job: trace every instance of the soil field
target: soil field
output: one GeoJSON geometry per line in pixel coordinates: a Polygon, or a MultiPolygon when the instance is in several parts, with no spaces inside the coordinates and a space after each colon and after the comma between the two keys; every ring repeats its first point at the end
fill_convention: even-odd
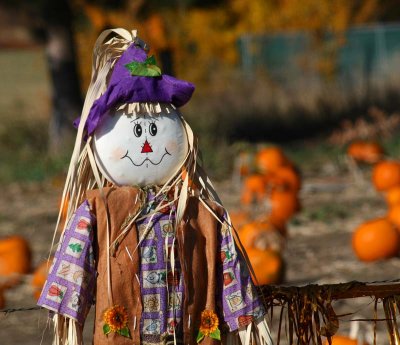
{"type": "MultiPolygon", "coordinates": [[[[284,285],[323,284],[345,282],[354,280],[365,281],[390,280],[398,278],[400,267],[400,259],[396,258],[381,262],[366,264],[356,260],[351,247],[351,235],[356,226],[365,220],[384,215],[386,211],[386,206],[381,195],[375,192],[367,180],[355,183],[352,174],[330,174],[324,177],[305,176],[301,194],[302,210],[288,225],[289,239],[285,250],[286,270],[284,285]]],[[[33,254],[33,267],[47,257],[57,215],[57,209],[61,193],[61,187],[50,183],[15,184],[4,187],[0,204],[0,236],[16,233],[23,235],[30,241],[33,254]]],[[[0,345],[28,344],[51,344],[51,326],[47,321],[47,313],[43,311],[26,311],[0,315],[0,345]]],[[[373,300],[368,298],[334,302],[334,306],[337,314],[355,313],[341,318],[339,333],[348,333],[351,317],[373,318],[373,300]]],[[[6,291],[6,308],[30,307],[36,305],[29,283],[31,276],[27,275],[23,283],[16,288],[6,291]]],[[[239,192],[227,182],[216,186],[228,210],[235,208],[239,201],[239,192]]],[[[385,332],[385,325],[382,321],[378,326],[377,344],[388,344],[388,338],[385,332]]],[[[84,330],[86,343],[90,344],[92,325],[92,312],[84,330]]],[[[363,322],[360,327],[361,331],[371,334],[369,322],[363,322]]],[[[276,337],[277,329],[275,320],[272,327],[273,336],[276,337]]],[[[282,343],[286,343],[284,332],[282,343]]]]}

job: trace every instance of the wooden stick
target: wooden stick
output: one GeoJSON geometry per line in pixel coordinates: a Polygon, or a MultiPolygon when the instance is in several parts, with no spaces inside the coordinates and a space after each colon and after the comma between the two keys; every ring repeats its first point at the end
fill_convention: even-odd
{"type": "Polygon", "coordinates": [[[400,282],[364,283],[355,281],[346,283],[319,285],[308,285],[300,287],[292,286],[276,286],[264,285],[258,288],[260,293],[263,295],[265,300],[271,300],[275,299],[284,300],[289,298],[294,295],[304,295],[317,292],[325,298],[329,298],[332,300],[338,300],[365,297],[385,298],[391,296],[400,295],[400,282]]]}

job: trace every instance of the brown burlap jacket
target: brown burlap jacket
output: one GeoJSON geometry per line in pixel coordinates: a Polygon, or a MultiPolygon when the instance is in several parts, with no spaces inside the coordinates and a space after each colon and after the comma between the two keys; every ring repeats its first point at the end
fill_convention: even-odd
{"type": "MultiPolygon", "coordinates": [[[[217,288],[216,279],[217,249],[217,229],[221,225],[197,198],[191,197],[188,201],[183,219],[179,225],[176,233],[179,256],[184,277],[185,289],[183,311],[184,345],[196,344],[196,336],[199,328],[201,312],[206,309],[215,311],[216,307],[215,295],[217,288]]],[[[107,296],[107,226],[106,207],[99,190],[92,190],[87,192],[87,196],[91,209],[97,219],[97,228],[94,246],[97,267],[96,312],[94,330],[94,345],[117,345],[140,344],[139,328],[142,309],[141,296],[141,291],[138,279],[139,273],[139,263],[138,250],[133,255],[132,261],[124,247],[128,247],[132,253],[138,242],[137,233],[135,223],[125,237],[120,240],[118,248],[110,261],[113,304],[125,306],[129,312],[129,322],[128,326],[131,332],[132,339],[126,338],[114,333],[105,336],[102,329],[103,325],[103,311],[109,307],[107,296]]],[[[111,241],[115,239],[127,218],[139,211],[139,204],[136,200],[139,190],[133,187],[103,188],[103,193],[108,207],[111,241]]],[[[208,205],[222,218],[223,208],[215,204],[208,205]]],[[[215,345],[220,342],[207,337],[201,343],[205,345],[215,345]]]]}

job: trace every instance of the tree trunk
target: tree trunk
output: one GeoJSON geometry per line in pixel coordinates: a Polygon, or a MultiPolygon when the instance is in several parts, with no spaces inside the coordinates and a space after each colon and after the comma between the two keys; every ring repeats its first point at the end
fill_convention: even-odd
{"type": "Polygon", "coordinates": [[[49,130],[49,150],[51,154],[55,154],[60,153],[65,145],[74,135],[73,120],[80,115],[82,104],[81,92],[76,60],[75,46],[72,27],[73,17],[71,8],[67,0],[46,0],[44,4],[42,16],[44,22],[46,37],[46,51],[49,73],[52,85],[52,98],[53,108],[50,121],[49,130]]]}

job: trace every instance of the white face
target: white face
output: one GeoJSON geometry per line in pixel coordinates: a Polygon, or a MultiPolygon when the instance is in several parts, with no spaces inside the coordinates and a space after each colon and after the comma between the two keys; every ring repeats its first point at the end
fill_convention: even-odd
{"type": "Polygon", "coordinates": [[[183,162],[188,150],[188,142],[186,133],[179,115],[176,111],[157,114],[153,116],[145,115],[141,116],[125,115],[116,111],[115,114],[106,115],[94,134],[94,152],[97,164],[100,170],[107,179],[117,185],[136,185],[140,186],[155,185],[161,185],[165,183],[183,162]]]}

